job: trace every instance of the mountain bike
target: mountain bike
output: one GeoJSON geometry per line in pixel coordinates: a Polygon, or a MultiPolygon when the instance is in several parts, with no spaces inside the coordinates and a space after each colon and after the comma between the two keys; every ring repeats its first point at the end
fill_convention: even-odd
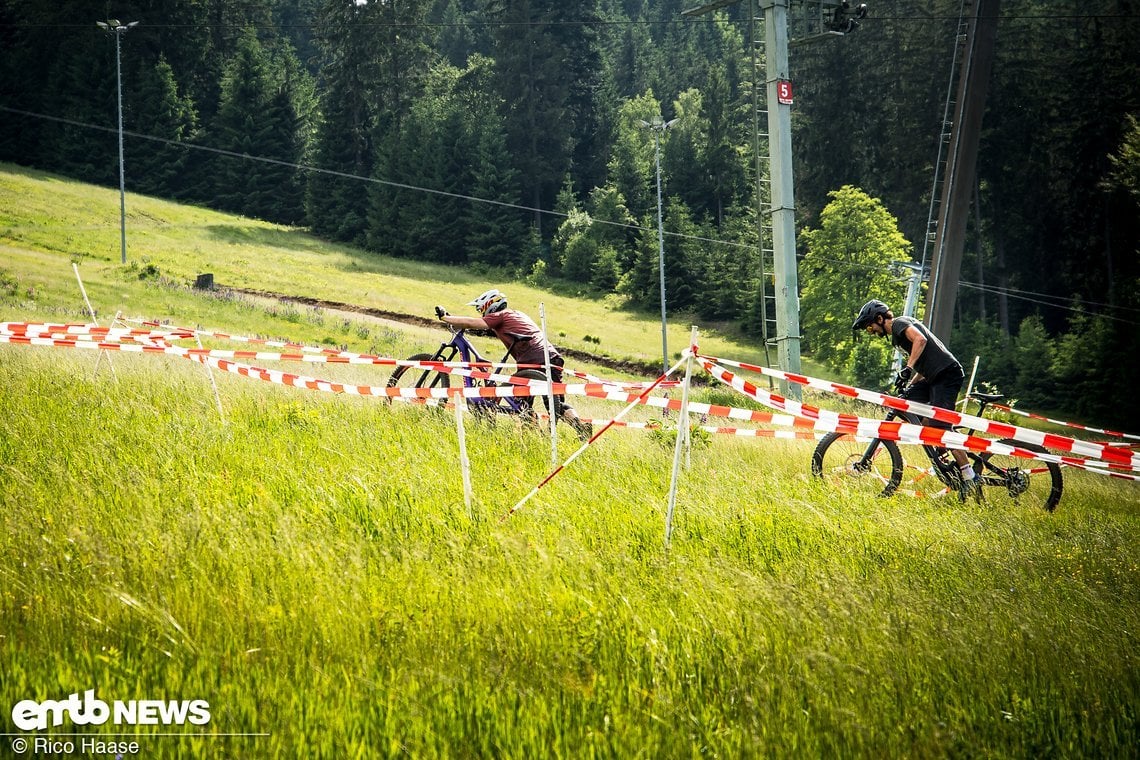
{"type": "MultiPolygon", "coordinates": [[[[828,433],[819,441],[812,457],[811,468],[813,476],[841,484],[845,488],[865,491],[868,495],[891,496],[899,489],[905,465],[897,443],[886,439],[860,440],[845,433],[828,433]]],[[[992,505],[1038,504],[1051,513],[1057,507],[1063,492],[1062,474],[1058,464],[993,453],[968,451],[967,455],[980,481],[980,499],[992,505]]],[[[929,461],[930,467],[922,470],[918,481],[932,474],[944,488],[940,493],[957,493],[962,501],[967,495],[958,466],[946,448],[923,444],[922,449],[929,461]]],[[[980,417],[987,406],[1005,398],[1002,394],[975,393],[966,395],[966,404],[978,402],[976,416],[980,417]]],[[[921,416],[892,409],[886,416],[886,421],[898,420],[921,425],[921,416]]],[[[999,443],[1037,453],[1047,453],[1043,446],[1002,438],[999,443]]],[[[972,436],[974,430],[959,427],[954,429],[972,436]]],[[[896,396],[906,399],[906,391],[896,388],[896,396]]]]}
{"type": "MultiPolygon", "coordinates": [[[[508,363],[514,343],[532,339],[524,335],[512,335],[513,343],[496,366],[481,354],[466,336],[466,330],[447,325],[452,337],[442,343],[434,353],[420,353],[409,357],[409,361],[422,362],[460,362],[479,365],[490,374],[505,374],[503,365],[508,363]]],[[[534,396],[504,396],[500,397],[470,397],[466,399],[468,407],[475,415],[491,421],[499,414],[517,415],[526,422],[537,425],[538,417],[534,410],[534,396]]],[[[445,372],[409,366],[398,366],[387,381],[387,387],[427,388],[450,388],[452,376],[445,372]]],[[[520,369],[512,374],[517,378],[546,382],[547,374],[540,369],[520,369]]],[[[492,387],[509,384],[462,375],[461,380],[465,387],[492,387]]],[[[587,424],[566,419],[584,441],[591,436],[587,424]]],[[[555,420],[562,419],[563,405],[559,398],[554,398],[555,420]]],[[[544,405],[549,413],[549,396],[542,395],[544,405]]]]}

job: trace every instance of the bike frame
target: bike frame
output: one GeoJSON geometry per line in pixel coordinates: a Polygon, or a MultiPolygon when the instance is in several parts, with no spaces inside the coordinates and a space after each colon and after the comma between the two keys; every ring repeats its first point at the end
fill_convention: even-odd
{"type": "MultiPolygon", "coordinates": [[[[962,486],[960,469],[954,460],[946,455],[950,449],[931,445],[922,445],[923,450],[931,463],[933,472],[943,484],[955,490],[962,486]]],[[[1011,477],[1008,472],[991,464],[987,459],[972,451],[966,451],[967,456],[972,466],[984,485],[1011,487],[1011,477]]],[[[911,424],[922,424],[922,418],[915,414],[892,409],[886,416],[885,421],[900,419],[911,424]]],[[[873,439],[868,445],[859,464],[868,470],[882,439],[873,439]]],[[[990,399],[972,394],[966,394],[965,405],[972,401],[977,401],[979,405],[976,416],[982,415],[990,399]]],[[[975,432],[973,428],[953,428],[970,436],[975,432]]],[[[906,391],[896,394],[901,398],[906,398],[906,391]]]]}
{"type": "MultiPolygon", "coordinates": [[[[433,355],[431,361],[474,363],[490,365],[489,369],[492,374],[499,374],[503,367],[493,365],[489,360],[482,356],[465,335],[466,329],[456,329],[449,325],[452,335],[451,339],[442,343],[433,355]]],[[[509,396],[505,397],[484,398],[476,397],[467,399],[467,404],[475,410],[519,414],[530,409],[529,399],[518,397],[509,396]]],[[[461,375],[464,387],[488,387],[500,385],[496,381],[476,379],[467,375],[461,375]]],[[[435,387],[439,385],[439,373],[433,370],[421,370],[422,374],[416,384],[420,386],[430,373],[435,375],[428,387],[435,387]]],[[[505,364],[510,357],[509,348],[498,364],[505,364]]]]}

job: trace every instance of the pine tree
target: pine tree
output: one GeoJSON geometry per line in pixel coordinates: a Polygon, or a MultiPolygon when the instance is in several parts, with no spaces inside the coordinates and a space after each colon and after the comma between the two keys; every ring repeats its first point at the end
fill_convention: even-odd
{"type": "MultiPolygon", "coordinates": [[[[592,97],[597,76],[596,46],[592,39],[592,24],[576,22],[594,17],[593,2],[583,1],[568,5],[561,0],[488,0],[486,12],[495,23],[497,92],[502,101],[508,138],[522,187],[521,203],[535,209],[535,223],[541,231],[544,221],[540,210],[551,208],[563,177],[570,170],[580,143],[597,132],[592,97]],[[575,23],[560,23],[573,13],[575,23]]],[[[587,144],[577,154],[581,163],[594,147],[587,144]]]]}
{"type": "Polygon", "coordinates": [[[134,110],[131,128],[141,133],[170,142],[139,141],[132,157],[132,173],[135,189],[140,193],[178,198],[183,191],[182,186],[189,148],[170,144],[188,142],[193,138],[196,126],[196,114],[189,98],[180,94],[172,69],[161,54],[155,67],[141,71],[138,89],[138,107],[134,110]]]}
{"type": "Polygon", "coordinates": [[[471,202],[464,214],[465,244],[469,261],[496,266],[507,266],[528,269],[535,261],[535,252],[527,243],[528,231],[522,210],[511,207],[518,196],[517,177],[509,162],[505,136],[497,119],[492,123],[486,123],[478,138],[472,161],[474,181],[470,192],[478,201],[471,202]]]}
{"type": "Polygon", "coordinates": [[[328,0],[318,18],[323,35],[318,39],[324,63],[322,67],[323,85],[320,101],[320,111],[312,153],[316,170],[309,174],[305,192],[306,215],[314,232],[338,240],[365,243],[370,204],[370,194],[364,182],[373,175],[374,152],[373,137],[378,128],[374,94],[380,74],[376,46],[370,23],[377,12],[374,4],[358,7],[334,0],[328,0]]]}
{"type": "MultiPolygon", "coordinates": [[[[210,130],[209,142],[215,147],[250,158],[227,156],[216,159],[214,199],[220,207],[255,217],[288,223],[300,222],[303,216],[296,165],[304,151],[300,135],[300,121],[288,86],[290,81],[284,72],[298,67],[276,61],[267,54],[252,30],[245,30],[238,43],[236,56],[228,63],[223,80],[221,105],[210,130]]],[[[279,56],[291,56],[287,48],[279,56]]]]}
{"type": "Polygon", "coordinates": [[[1043,322],[1039,316],[1033,315],[1023,320],[1014,343],[1013,362],[1017,372],[1015,384],[1009,391],[1028,410],[1041,409],[1043,405],[1048,403],[1055,390],[1055,381],[1052,374],[1052,368],[1055,358],[1055,349],[1053,341],[1046,332],[1043,322]]]}

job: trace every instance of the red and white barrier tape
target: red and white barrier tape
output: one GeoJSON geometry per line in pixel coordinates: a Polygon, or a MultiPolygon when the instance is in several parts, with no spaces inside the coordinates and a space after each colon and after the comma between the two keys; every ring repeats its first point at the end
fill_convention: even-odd
{"type": "MultiPolygon", "coordinates": [[[[260,352],[216,352],[203,349],[187,349],[152,340],[153,331],[135,331],[128,343],[90,340],[84,326],[48,325],[21,329],[10,323],[0,323],[9,334],[0,334],[0,342],[34,345],[169,354],[209,364],[225,372],[295,387],[365,396],[413,399],[440,399],[460,395],[471,398],[547,395],[547,383],[459,367],[452,362],[416,362],[363,355],[314,356],[311,360],[328,360],[334,363],[378,363],[416,367],[507,383],[503,386],[462,388],[395,388],[345,384],[240,364],[214,354],[247,354],[268,358],[295,357],[304,361],[303,356],[260,352]],[[61,331],[77,333],[74,339],[31,337],[27,336],[61,331]]],[[[980,450],[1039,459],[1100,472],[1099,467],[1129,471],[1137,468],[1114,461],[1104,463],[1054,455],[1038,455],[984,439],[922,426],[862,419],[856,416],[839,414],[792,402],[758,388],[700,357],[703,367],[717,378],[773,409],[800,411],[784,415],[710,404],[690,403],[690,412],[793,427],[808,427],[821,432],[845,432],[911,443],[980,450]],[[900,426],[897,432],[891,432],[891,426],[900,426]]],[[[632,394],[605,383],[574,384],[554,383],[552,392],[582,395],[616,401],[637,401],[642,404],[679,410],[680,400],[632,394]]],[[[907,402],[867,391],[861,392],[903,404],[907,402]]],[[[910,404],[914,411],[921,414],[924,404],[910,404]]],[[[162,333],[162,337],[185,337],[177,333],[162,333]]],[[[110,327],[91,332],[111,334],[110,327]]],[[[752,365],[725,361],[748,369],[752,365]]],[[[749,435],[751,431],[733,434],[749,435]]]]}
{"type": "Polygon", "coordinates": [[[992,440],[945,429],[902,422],[866,419],[854,415],[831,412],[790,400],[764,390],[742,379],[705,357],[700,357],[701,364],[715,378],[765,405],[807,418],[817,420],[816,428],[865,437],[999,454],[1082,467],[1090,471],[1130,480],[1140,480],[1138,476],[1120,473],[1119,469],[1136,473],[1140,468],[1108,462],[1112,472],[1089,466],[1092,462],[1050,454],[1043,454],[1004,444],[992,440]]]}
{"type": "MultiPolygon", "coordinates": [[[[787,430],[757,429],[700,425],[696,428],[712,434],[718,434],[731,435],[737,437],[755,437],[791,440],[815,440],[819,438],[818,434],[803,431],[787,430]]],[[[629,422],[621,421],[615,423],[614,427],[624,427],[630,429],[654,430],[663,428],[659,422],[629,422]]],[[[583,420],[596,426],[606,423],[610,420],[588,419],[583,420]]]]}
{"type": "MultiPolygon", "coordinates": [[[[1025,443],[1031,443],[1050,449],[1057,449],[1119,465],[1134,471],[1140,471],[1140,455],[1122,447],[1078,440],[1067,437],[1019,427],[920,403],[907,401],[889,395],[832,382],[744,363],[710,357],[699,356],[703,364],[717,362],[815,388],[850,398],[855,398],[888,408],[909,412],[953,425],[967,426],[1003,438],[1010,438],[1025,443]]],[[[807,406],[810,412],[803,415],[812,419],[817,415],[833,414],[807,406]]],[[[786,408],[760,401],[775,408],[786,408]]],[[[781,397],[773,396],[783,402],[787,401],[781,397]]],[[[852,415],[836,415],[840,417],[849,417],[852,415]]]]}
{"type": "MultiPolygon", "coordinates": [[[[547,382],[529,381],[518,377],[453,366],[454,362],[440,362],[385,359],[378,357],[359,357],[370,363],[380,362],[504,383],[497,387],[451,388],[392,388],[341,383],[243,364],[229,359],[249,356],[261,359],[289,357],[304,360],[304,356],[261,352],[214,351],[203,349],[189,349],[156,342],[120,343],[99,341],[0,335],[0,342],[68,348],[114,350],[125,352],[162,353],[207,363],[225,372],[278,384],[321,391],[364,396],[425,400],[430,399],[442,400],[458,394],[470,398],[547,395],[547,382]]],[[[613,384],[601,383],[571,384],[553,383],[553,392],[557,394],[581,395],[611,401],[627,403],[634,401],[648,406],[680,411],[681,400],[630,393],[613,384]]],[[[817,423],[802,417],[690,401],[690,412],[776,426],[821,429],[817,423]]],[[[331,359],[348,363],[351,357],[314,356],[311,360],[331,359]]]]}
{"type": "Polygon", "coordinates": [[[194,334],[185,331],[153,330],[107,327],[91,324],[62,324],[1,322],[0,333],[4,335],[85,340],[102,339],[110,341],[128,338],[167,338],[171,339],[192,338],[194,334]]]}
{"type": "MultiPolygon", "coordinates": [[[[325,354],[361,359],[380,359],[381,357],[365,354],[357,354],[327,347],[310,346],[298,343],[277,341],[239,336],[216,331],[179,327],[174,329],[180,332],[186,332],[188,336],[209,337],[239,342],[246,342],[275,347],[298,349],[306,353],[325,354]]],[[[617,381],[596,377],[584,372],[564,368],[564,374],[584,380],[589,383],[609,384],[621,387],[632,392],[637,392],[652,384],[651,382],[617,381]]],[[[542,365],[518,364],[510,362],[497,364],[489,362],[449,362],[442,365],[447,367],[526,368],[543,369],[542,365]]],[[[158,322],[129,320],[123,320],[149,326],[160,326],[158,322]]],[[[661,388],[672,387],[679,384],[675,381],[666,381],[659,384],[661,388]]],[[[390,364],[392,360],[374,361],[372,363],[390,364]]],[[[273,360],[269,354],[258,360],[273,360]]],[[[416,366],[409,363],[402,366],[416,366]]],[[[356,363],[369,363],[364,360],[356,363]]],[[[290,360],[290,355],[283,360],[290,360]]]]}
{"type": "Polygon", "coordinates": [[[1072,428],[1116,438],[1130,439],[1140,442],[1140,435],[1131,434],[1088,426],[1076,423],[1058,420],[1018,409],[1006,405],[994,403],[992,407],[1001,411],[1065,427],[1072,428]]]}

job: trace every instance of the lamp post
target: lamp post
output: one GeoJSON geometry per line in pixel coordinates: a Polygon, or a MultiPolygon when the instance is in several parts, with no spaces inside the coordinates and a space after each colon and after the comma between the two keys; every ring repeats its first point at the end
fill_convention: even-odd
{"type": "Polygon", "coordinates": [[[125,187],[123,137],[121,59],[121,36],[140,22],[131,22],[124,24],[115,19],[106,21],[97,21],[96,24],[106,32],[115,36],[116,48],[117,113],[118,123],[118,154],[120,198],[121,263],[126,264],[125,205],[125,187]]]}
{"type": "Polygon", "coordinates": [[[660,136],[667,129],[677,123],[678,119],[674,119],[667,122],[657,120],[651,123],[643,120],[638,121],[639,125],[654,131],[658,228],[660,293],[663,364],[663,374],[668,372],[669,366],[667,343],[666,297],[664,265],[664,245],[660,155],[660,136]]]}

